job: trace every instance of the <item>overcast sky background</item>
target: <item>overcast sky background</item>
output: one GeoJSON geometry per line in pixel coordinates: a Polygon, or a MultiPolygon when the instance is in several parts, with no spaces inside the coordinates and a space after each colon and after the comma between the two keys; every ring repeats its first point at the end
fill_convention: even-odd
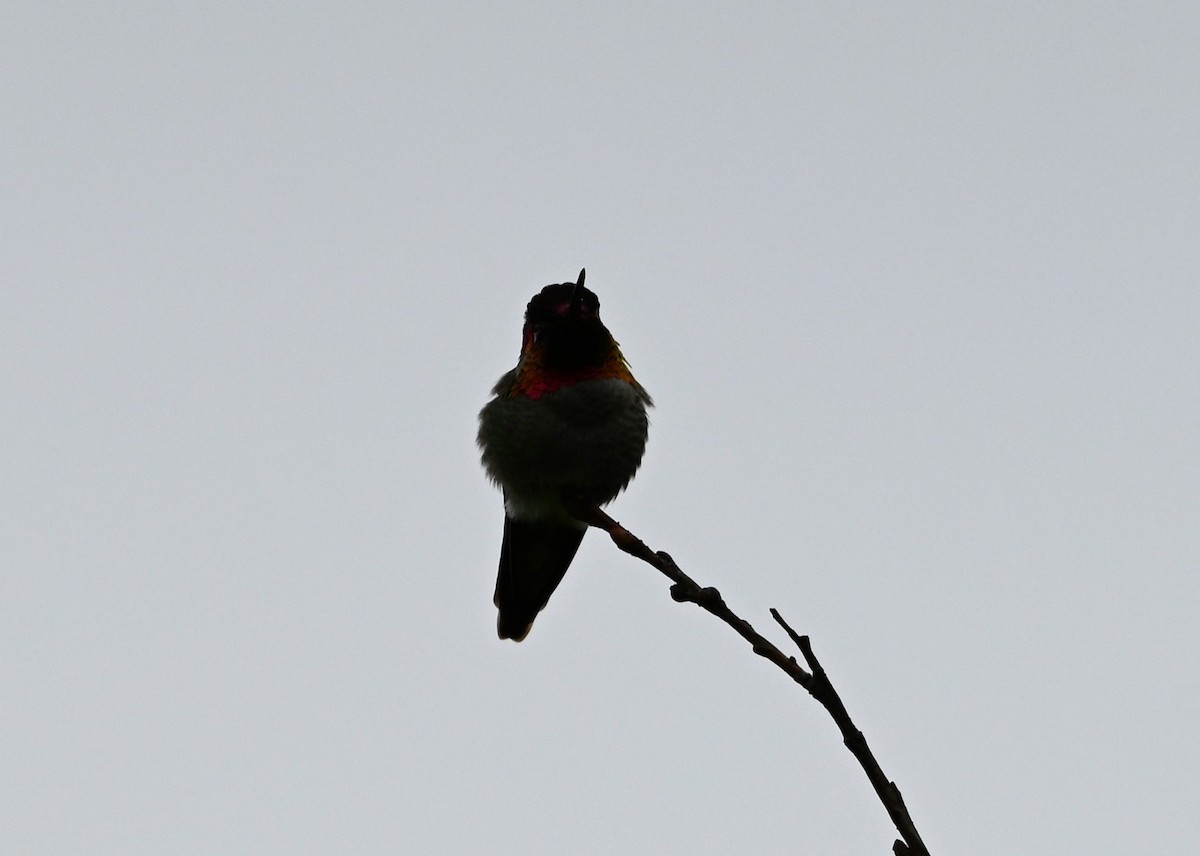
{"type": "Polygon", "coordinates": [[[670,601],[665,580],[593,533],[525,644],[497,641],[491,597],[502,526],[501,499],[478,468],[475,414],[518,353],[522,311],[531,294],[586,267],[606,320],[656,403],[644,469],[611,512],[783,645],[766,611],[776,606],[814,645],[935,854],[1146,854],[1191,850],[1200,795],[1200,513],[1200,15],[1194,3],[655,3],[651,4],[7,2],[0,32],[0,386],[0,849],[13,854],[688,854],[889,854],[891,825],[825,712],[711,616],[670,601]]]}

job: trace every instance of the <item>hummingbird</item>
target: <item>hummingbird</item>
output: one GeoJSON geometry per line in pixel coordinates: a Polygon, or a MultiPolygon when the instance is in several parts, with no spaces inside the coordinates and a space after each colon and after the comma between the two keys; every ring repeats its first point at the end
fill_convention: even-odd
{"type": "Polygon", "coordinates": [[[494,603],[498,609],[497,630],[500,638],[522,641],[564,576],[588,528],[567,510],[572,504],[607,505],[630,483],[642,460],[648,433],[647,409],[653,400],[632,374],[620,348],[599,317],[599,298],[584,286],[585,270],[581,270],[576,282],[547,285],[529,301],[525,312],[520,355],[517,365],[499,379],[479,416],[478,442],[487,476],[503,490],[505,517],[494,603]]]}

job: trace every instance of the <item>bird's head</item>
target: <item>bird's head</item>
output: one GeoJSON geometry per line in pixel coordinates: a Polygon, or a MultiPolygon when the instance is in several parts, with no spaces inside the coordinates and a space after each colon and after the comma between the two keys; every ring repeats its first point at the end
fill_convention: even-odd
{"type": "Polygon", "coordinates": [[[525,315],[522,356],[537,354],[546,369],[561,371],[586,369],[609,361],[616,344],[599,317],[599,301],[596,295],[584,286],[585,271],[581,270],[577,282],[547,285],[529,301],[525,315]]]}

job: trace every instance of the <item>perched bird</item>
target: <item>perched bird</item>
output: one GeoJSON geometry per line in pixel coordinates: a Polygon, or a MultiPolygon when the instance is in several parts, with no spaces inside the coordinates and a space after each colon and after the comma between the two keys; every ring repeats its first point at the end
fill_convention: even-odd
{"type": "Polygon", "coordinates": [[[527,303],[519,362],[493,387],[493,397],[481,410],[478,440],[486,473],[504,492],[505,522],[494,601],[498,611],[498,637],[522,641],[563,577],[582,540],[587,527],[568,512],[567,504],[604,505],[627,486],[641,463],[648,432],[647,408],[653,404],[649,395],[634,378],[618,345],[600,319],[598,297],[584,286],[585,271],[581,270],[577,283],[549,284],[527,303]]]}

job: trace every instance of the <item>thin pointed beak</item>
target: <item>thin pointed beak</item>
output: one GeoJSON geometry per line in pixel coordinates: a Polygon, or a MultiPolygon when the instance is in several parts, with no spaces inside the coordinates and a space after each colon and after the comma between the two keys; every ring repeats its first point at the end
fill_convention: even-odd
{"type": "Polygon", "coordinates": [[[581,270],[574,288],[571,301],[569,313],[569,317],[579,317],[581,309],[583,294],[583,288],[586,272],[585,268],[581,270]]]}

